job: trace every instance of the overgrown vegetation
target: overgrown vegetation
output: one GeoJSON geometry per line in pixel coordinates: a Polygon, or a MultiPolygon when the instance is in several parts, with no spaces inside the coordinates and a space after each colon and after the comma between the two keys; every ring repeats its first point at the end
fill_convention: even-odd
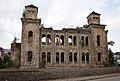
{"type": "Polygon", "coordinates": [[[106,58],[104,62],[103,62],[105,67],[108,67],[115,66],[114,60],[113,53],[111,49],[109,49],[108,52],[108,58],[106,58]]]}
{"type": "Polygon", "coordinates": [[[13,62],[14,61],[10,60],[10,57],[6,55],[2,58],[0,56],[0,69],[7,68],[16,67],[14,68],[19,68],[20,66],[20,60],[17,59],[13,62]]]}

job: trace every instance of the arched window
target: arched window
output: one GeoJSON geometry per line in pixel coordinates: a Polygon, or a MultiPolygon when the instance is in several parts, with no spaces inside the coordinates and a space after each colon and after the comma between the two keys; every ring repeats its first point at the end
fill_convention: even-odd
{"type": "Polygon", "coordinates": [[[101,53],[99,51],[98,56],[98,62],[101,62],[101,53]]]}
{"type": "Polygon", "coordinates": [[[69,55],[69,62],[72,62],[72,52],[70,52],[69,55]]]}
{"type": "Polygon", "coordinates": [[[28,43],[32,43],[33,33],[34,32],[30,31],[28,33],[28,43]]]}
{"type": "Polygon", "coordinates": [[[33,37],[33,32],[31,31],[28,32],[28,37],[33,37]]]}
{"type": "Polygon", "coordinates": [[[64,63],[64,52],[62,52],[61,55],[61,63],[64,63]]]}
{"type": "Polygon", "coordinates": [[[60,43],[61,41],[61,45],[64,45],[64,36],[62,34],[60,39],[61,39],[60,43]]]}
{"type": "Polygon", "coordinates": [[[57,52],[56,55],[56,63],[59,63],[59,52],[57,52]]]}
{"type": "Polygon", "coordinates": [[[46,60],[46,53],[44,52],[42,52],[42,61],[46,60]]]}
{"type": "Polygon", "coordinates": [[[77,46],[77,39],[75,35],[73,38],[74,46],[77,46]]]}
{"type": "Polygon", "coordinates": [[[44,34],[42,34],[42,38],[41,42],[42,40],[42,45],[45,45],[46,43],[46,35],[44,34]]]}
{"type": "Polygon", "coordinates": [[[27,59],[30,63],[32,60],[32,51],[28,51],[28,59],[27,59]]]}
{"type": "Polygon", "coordinates": [[[100,46],[100,35],[97,35],[97,46],[100,46]]]}
{"type": "Polygon", "coordinates": [[[85,53],[82,53],[82,61],[85,61],[85,53]]]}
{"type": "Polygon", "coordinates": [[[68,39],[69,46],[72,46],[72,36],[70,35],[68,39]]]}
{"type": "Polygon", "coordinates": [[[50,45],[51,43],[51,35],[49,33],[47,36],[47,45],[50,45]]]}
{"type": "Polygon", "coordinates": [[[75,51],[74,56],[74,62],[77,62],[77,53],[75,51]]]}
{"type": "Polygon", "coordinates": [[[86,53],[86,61],[89,62],[89,53],[86,53]]]}
{"type": "Polygon", "coordinates": [[[88,37],[86,37],[86,45],[88,45],[88,37]]]}
{"type": "Polygon", "coordinates": [[[47,62],[50,63],[51,61],[51,53],[49,51],[47,54],[47,62]]]}
{"type": "Polygon", "coordinates": [[[55,37],[55,41],[56,45],[59,45],[60,40],[59,35],[56,35],[55,37]]]}
{"type": "Polygon", "coordinates": [[[82,36],[81,39],[81,45],[84,46],[84,36],[82,36]]]}

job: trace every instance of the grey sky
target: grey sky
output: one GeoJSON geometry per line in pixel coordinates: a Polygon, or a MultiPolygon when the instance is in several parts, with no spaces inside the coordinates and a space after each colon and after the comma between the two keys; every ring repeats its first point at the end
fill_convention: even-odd
{"type": "Polygon", "coordinates": [[[25,6],[31,4],[32,4],[38,7],[39,9],[38,17],[42,19],[42,23],[47,27],[51,27],[51,26],[55,29],[61,29],[64,27],[69,28],[67,27],[71,27],[71,25],[73,25],[72,27],[80,26],[81,27],[82,25],[87,23],[86,17],[90,14],[93,10],[101,14],[101,24],[106,24],[106,30],[109,30],[108,37],[108,41],[112,40],[115,41],[115,45],[113,47],[109,47],[115,52],[115,51],[119,51],[120,47],[119,41],[120,41],[119,37],[120,38],[119,34],[120,30],[119,24],[120,20],[120,0],[1,0],[0,3],[0,47],[6,48],[10,48],[10,45],[13,39],[14,39],[14,34],[17,38],[21,39],[21,22],[20,18],[21,18],[24,7],[25,6]]]}

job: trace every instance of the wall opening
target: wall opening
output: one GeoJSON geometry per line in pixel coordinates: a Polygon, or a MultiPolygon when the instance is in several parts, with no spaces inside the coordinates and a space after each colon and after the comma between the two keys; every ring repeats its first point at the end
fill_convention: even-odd
{"type": "Polygon", "coordinates": [[[59,63],[59,52],[57,52],[56,55],[56,63],[59,63]]]}
{"type": "Polygon", "coordinates": [[[86,37],[86,45],[88,45],[88,37],[86,37]]]}
{"type": "Polygon", "coordinates": [[[89,62],[89,53],[86,53],[86,62],[89,62]]]}
{"type": "Polygon", "coordinates": [[[100,46],[100,35],[97,35],[97,46],[100,46]]]}
{"type": "Polygon", "coordinates": [[[51,45],[51,35],[49,33],[47,36],[47,45],[51,45]]]}
{"type": "Polygon", "coordinates": [[[72,36],[70,35],[68,39],[69,46],[72,46],[72,36]]]}
{"type": "Polygon", "coordinates": [[[70,52],[69,55],[69,62],[72,62],[72,52],[70,52]]]}
{"type": "Polygon", "coordinates": [[[98,56],[98,62],[101,62],[101,53],[99,51],[98,56]]]}
{"type": "Polygon", "coordinates": [[[42,45],[46,45],[46,35],[44,33],[42,36],[42,45]]]}
{"type": "Polygon", "coordinates": [[[77,46],[77,39],[75,35],[73,38],[74,46],[77,46]]]}
{"type": "Polygon", "coordinates": [[[46,60],[46,53],[44,52],[42,52],[42,61],[46,60]]]}
{"type": "Polygon", "coordinates": [[[28,43],[32,43],[33,36],[33,32],[31,31],[29,31],[28,34],[28,43]]]}
{"type": "Polygon", "coordinates": [[[75,51],[74,56],[74,61],[76,64],[77,60],[77,53],[75,51]]]}
{"type": "Polygon", "coordinates": [[[82,61],[85,61],[85,53],[82,53],[82,61]]]}
{"type": "Polygon", "coordinates": [[[64,63],[64,52],[62,52],[61,55],[61,63],[64,63]]]}
{"type": "Polygon", "coordinates": [[[81,45],[84,46],[84,36],[82,36],[81,39],[81,45]]]}
{"type": "Polygon", "coordinates": [[[51,53],[49,51],[47,54],[47,63],[51,63],[51,53]]]}
{"type": "Polygon", "coordinates": [[[61,45],[64,45],[64,37],[65,36],[61,35],[61,45]]]}
{"type": "Polygon", "coordinates": [[[59,45],[60,40],[59,35],[56,35],[55,38],[55,44],[58,45],[59,45]]]}
{"type": "Polygon", "coordinates": [[[32,60],[32,51],[28,51],[28,59],[27,59],[30,63],[32,60]]]}

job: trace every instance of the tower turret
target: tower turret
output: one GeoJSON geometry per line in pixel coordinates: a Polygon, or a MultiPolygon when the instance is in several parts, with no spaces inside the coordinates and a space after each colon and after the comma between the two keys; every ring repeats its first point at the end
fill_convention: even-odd
{"type": "Polygon", "coordinates": [[[100,14],[93,11],[94,12],[90,13],[91,14],[87,17],[88,25],[93,24],[100,24],[100,14]]]}
{"type": "Polygon", "coordinates": [[[35,6],[31,4],[32,5],[25,6],[25,8],[23,12],[23,18],[36,19],[37,19],[38,7],[35,6]]]}
{"type": "Polygon", "coordinates": [[[40,32],[39,31],[41,20],[37,18],[38,9],[39,8],[35,6],[31,4],[32,5],[25,6],[25,8],[23,12],[23,17],[21,18],[22,24],[22,32],[21,47],[21,68],[38,68],[39,66],[39,36],[40,32]]]}

